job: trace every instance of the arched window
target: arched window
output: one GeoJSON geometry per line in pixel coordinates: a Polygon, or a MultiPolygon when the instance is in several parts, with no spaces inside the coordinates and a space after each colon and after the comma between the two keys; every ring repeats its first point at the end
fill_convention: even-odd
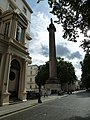
{"type": "Polygon", "coordinates": [[[12,60],[11,64],[11,68],[13,68],[17,70],[20,70],[20,66],[19,62],[15,59],[13,60],[12,60]]]}

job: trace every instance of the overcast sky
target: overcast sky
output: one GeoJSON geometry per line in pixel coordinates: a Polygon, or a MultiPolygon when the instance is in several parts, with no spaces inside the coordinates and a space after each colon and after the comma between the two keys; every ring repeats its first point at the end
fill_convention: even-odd
{"type": "MultiPolygon", "coordinates": [[[[38,4],[37,5],[37,0],[26,0],[29,4],[32,10],[33,10],[33,14],[31,16],[31,34],[30,32],[32,39],[30,42],[30,55],[32,58],[32,64],[36,65],[40,65],[45,64],[45,62],[49,60],[48,55],[49,57],[49,50],[48,52],[49,44],[49,34],[47,30],[48,25],[49,27],[50,22],[50,18],[53,18],[53,20],[56,20],[56,17],[49,13],[50,9],[47,3],[47,0],[42,1],[38,4]]],[[[76,43],[71,42],[63,39],[62,37],[63,33],[61,25],[55,24],[54,22],[54,24],[56,28],[55,36],[56,44],[56,53],[57,57],[61,57],[65,59],[67,61],[72,62],[72,63],[75,68],[76,76],[77,76],[79,80],[81,76],[81,70],[80,61],[82,61],[84,57],[84,53],[82,48],[78,47],[80,46],[80,41],[82,40],[83,36],[84,35],[80,35],[80,38],[78,38],[78,42],[76,43]]]]}

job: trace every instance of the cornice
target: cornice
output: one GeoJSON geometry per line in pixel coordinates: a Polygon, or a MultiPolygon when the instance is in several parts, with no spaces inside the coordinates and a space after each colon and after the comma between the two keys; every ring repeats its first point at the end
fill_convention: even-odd
{"type": "Polygon", "coordinates": [[[26,1],[27,0],[22,0],[23,2],[27,7],[31,13],[33,13],[32,9],[30,7],[26,1]]]}

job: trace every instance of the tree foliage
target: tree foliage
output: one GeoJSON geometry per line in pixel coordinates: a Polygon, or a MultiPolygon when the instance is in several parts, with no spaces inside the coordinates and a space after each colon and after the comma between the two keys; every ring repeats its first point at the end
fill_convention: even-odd
{"type": "Polygon", "coordinates": [[[46,81],[49,77],[49,63],[47,61],[46,64],[41,66],[39,66],[39,70],[37,76],[35,78],[36,84],[40,87],[43,85],[45,85],[46,81]]]}
{"type": "Polygon", "coordinates": [[[63,61],[65,60],[61,58],[57,58],[57,62],[58,60],[57,65],[58,63],[57,67],[57,71],[58,79],[59,79],[61,84],[64,83],[68,83],[69,84],[74,82],[77,78],[76,77],[74,68],[71,62],[63,61]]]}
{"type": "Polygon", "coordinates": [[[81,67],[82,71],[81,80],[83,84],[84,87],[89,88],[90,86],[90,54],[88,53],[86,53],[85,57],[83,61],[82,63],[81,61],[81,67]]]}
{"type": "MultiPolygon", "coordinates": [[[[87,31],[90,29],[90,0],[48,0],[48,3],[52,9],[50,12],[51,13],[56,16],[57,16],[57,20],[55,22],[62,25],[63,29],[64,32],[63,37],[65,40],[66,38],[70,41],[78,42],[77,41],[77,37],[79,36],[78,29],[82,30],[81,31],[81,33],[83,33],[85,37],[90,37],[87,35],[87,31]]],[[[87,41],[85,38],[83,41],[82,39],[82,43],[81,45],[83,48],[87,48],[87,44],[88,45],[87,43],[86,45],[87,41]],[[84,47],[82,46],[84,45],[84,47]],[[84,44],[85,43],[85,46],[84,44]]]]}
{"type": "MultiPolygon", "coordinates": [[[[57,75],[58,79],[62,85],[62,83],[73,83],[76,79],[75,71],[73,66],[72,63],[65,61],[63,60],[65,59],[63,59],[59,57],[58,59],[57,57],[57,75]]],[[[46,81],[49,77],[49,62],[45,63],[47,64],[41,66],[37,75],[35,79],[38,86],[41,87],[43,85],[45,85],[46,81]]]]}

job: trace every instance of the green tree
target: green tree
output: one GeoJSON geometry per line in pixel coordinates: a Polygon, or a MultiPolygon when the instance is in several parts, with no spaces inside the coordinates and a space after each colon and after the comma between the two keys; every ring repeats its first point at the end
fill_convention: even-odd
{"type": "Polygon", "coordinates": [[[74,68],[71,62],[63,61],[65,60],[61,58],[57,58],[57,65],[58,63],[57,67],[57,71],[58,79],[59,79],[61,84],[66,83],[68,83],[69,84],[74,82],[77,78],[76,77],[74,68]]]}
{"type": "Polygon", "coordinates": [[[39,87],[39,91],[40,93],[41,86],[44,85],[45,85],[46,81],[49,77],[49,63],[47,61],[46,64],[41,66],[39,66],[39,70],[37,76],[35,78],[36,83],[39,87]]]}
{"type": "MultiPolygon", "coordinates": [[[[73,66],[72,63],[66,61],[65,62],[63,58],[58,57],[57,60],[57,77],[59,81],[61,84],[64,83],[69,83],[69,84],[74,82],[76,79],[75,71],[73,66]]],[[[36,82],[39,87],[39,91],[40,90],[42,85],[45,85],[46,81],[49,77],[49,62],[48,62],[44,65],[40,66],[39,72],[38,73],[35,79],[36,82]]]]}
{"type": "Polygon", "coordinates": [[[84,59],[82,63],[81,61],[81,66],[82,72],[81,79],[83,86],[87,88],[87,89],[90,88],[90,54],[88,53],[87,52],[84,59]]]}
{"type": "MultiPolygon", "coordinates": [[[[78,35],[79,37],[78,30],[78,29],[81,30],[81,34],[82,32],[85,36],[85,37],[89,38],[89,35],[88,37],[87,32],[90,28],[90,0],[48,0],[48,3],[52,9],[50,12],[51,13],[56,16],[57,16],[57,20],[55,22],[62,25],[64,34],[63,33],[63,38],[66,39],[66,37],[69,41],[73,41],[76,42],[77,40],[78,35]]],[[[82,43],[81,45],[85,50],[87,47],[89,43],[90,45],[90,42],[87,41],[90,39],[84,39],[83,41],[82,39],[82,43]]]]}

